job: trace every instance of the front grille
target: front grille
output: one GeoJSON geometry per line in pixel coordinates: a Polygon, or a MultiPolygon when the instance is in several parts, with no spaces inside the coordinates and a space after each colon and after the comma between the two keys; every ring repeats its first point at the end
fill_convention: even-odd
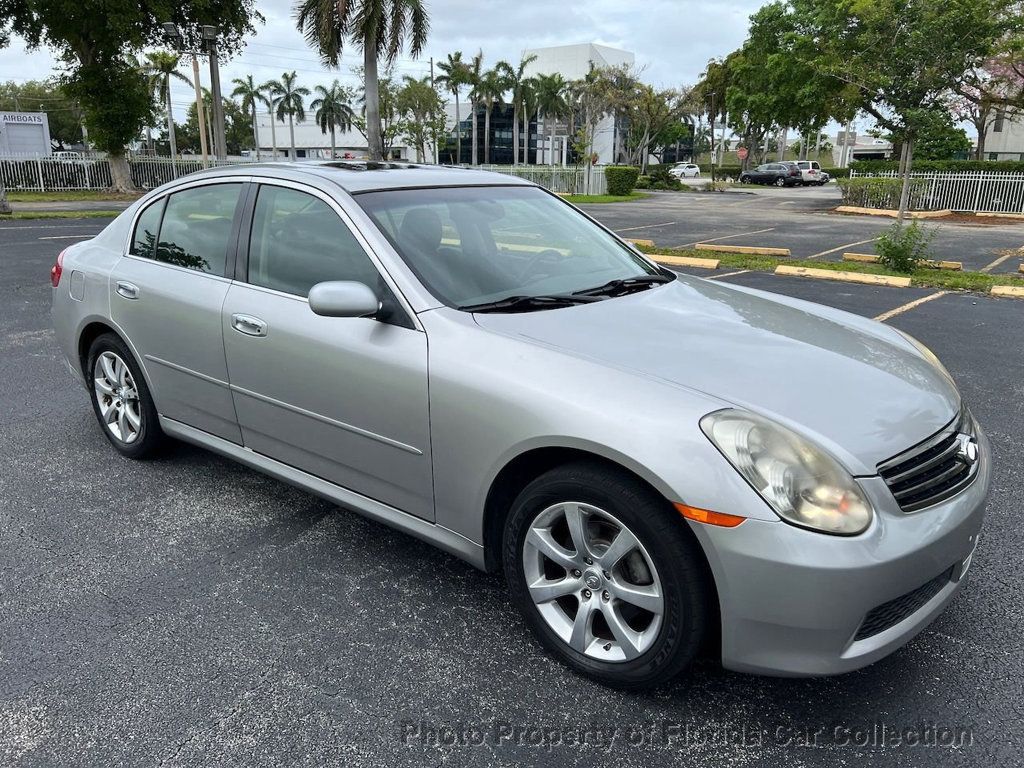
{"type": "Polygon", "coordinates": [[[940,592],[943,587],[952,579],[954,566],[912,591],[872,609],[865,617],[854,638],[858,641],[874,636],[896,625],[916,612],[940,592]]]}
{"type": "Polygon", "coordinates": [[[878,465],[879,473],[886,483],[900,507],[904,512],[913,512],[938,503],[956,494],[968,486],[976,476],[980,459],[970,460],[965,456],[964,447],[965,442],[974,440],[973,420],[965,407],[956,419],[935,435],[914,447],[878,465]]]}

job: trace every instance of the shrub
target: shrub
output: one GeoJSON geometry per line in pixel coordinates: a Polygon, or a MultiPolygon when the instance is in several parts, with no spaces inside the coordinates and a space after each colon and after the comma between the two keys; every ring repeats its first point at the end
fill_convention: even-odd
{"type": "Polygon", "coordinates": [[[928,231],[915,220],[908,224],[896,223],[879,237],[875,246],[879,256],[879,263],[895,271],[911,274],[923,261],[930,259],[929,248],[935,233],[933,229],[928,231]]]}
{"type": "Polygon", "coordinates": [[[652,189],[678,190],[683,187],[682,183],[676,178],[669,173],[669,166],[662,166],[656,168],[650,169],[648,173],[649,178],[652,189]]]}
{"type": "Polygon", "coordinates": [[[628,196],[634,189],[640,174],[640,169],[632,166],[606,166],[605,173],[607,184],[608,194],[616,196],[628,196]]]}
{"type": "MultiPolygon", "coordinates": [[[[871,177],[837,178],[837,184],[842,192],[843,198],[843,204],[852,206],[881,209],[898,209],[903,179],[893,178],[871,177]]],[[[928,180],[920,179],[911,179],[911,198],[928,186],[928,180]]]]}
{"type": "MultiPolygon", "coordinates": [[[[912,172],[947,172],[984,171],[1001,173],[1018,172],[1024,172],[1024,162],[1006,161],[946,160],[922,160],[912,162],[912,172]]],[[[860,160],[851,162],[851,169],[861,173],[872,173],[892,171],[898,171],[898,162],[893,160],[860,160]]]]}
{"type": "Polygon", "coordinates": [[[636,184],[634,185],[634,189],[646,190],[651,188],[651,180],[649,176],[644,175],[640,175],[637,180],[636,184]]]}

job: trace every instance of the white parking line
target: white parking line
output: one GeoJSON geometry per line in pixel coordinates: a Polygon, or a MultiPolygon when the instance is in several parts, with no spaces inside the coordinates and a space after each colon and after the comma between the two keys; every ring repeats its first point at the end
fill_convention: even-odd
{"type": "Polygon", "coordinates": [[[776,227],[770,227],[770,228],[724,236],[696,241],[677,247],[684,248],[689,248],[701,243],[711,243],[734,238],[752,235],[773,231],[776,227]]]}
{"type": "Polygon", "coordinates": [[[1020,257],[1021,253],[1020,252],[1011,250],[993,261],[993,262],[984,267],[979,271],[983,273],[988,273],[1009,259],[1015,256],[1020,257]]]}
{"type": "Polygon", "coordinates": [[[939,298],[947,294],[949,291],[937,291],[936,293],[928,295],[883,313],[873,318],[877,321],[883,322],[919,306],[923,304],[939,298]]]}
{"type": "Polygon", "coordinates": [[[38,240],[76,239],[88,239],[96,236],[92,234],[78,234],[74,235],[46,236],[39,237],[38,240]]]}
{"type": "Polygon", "coordinates": [[[678,223],[673,221],[664,223],[638,226],[615,230],[618,233],[660,227],[672,225],[678,223]]]}
{"type": "Polygon", "coordinates": [[[874,242],[879,238],[875,237],[869,239],[846,244],[827,250],[814,254],[807,258],[812,259],[827,255],[853,247],[874,242]]]}
{"type": "Polygon", "coordinates": [[[712,280],[724,278],[737,275],[744,274],[750,272],[750,270],[739,270],[715,275],[707,277],[706,279],[712,280]]]}

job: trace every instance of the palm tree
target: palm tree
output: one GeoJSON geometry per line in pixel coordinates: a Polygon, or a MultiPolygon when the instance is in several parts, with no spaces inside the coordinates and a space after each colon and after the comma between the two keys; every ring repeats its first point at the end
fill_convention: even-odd
{"type": "Polygon", "coordinates": [[[250,112],[252,118],[256,155],[257,160],[261,160],[260,142],[258,128],[257,103],[263,101],[262,87],[255,84],[252,75],[248,75],[245,79],[236,78],[232,81],[236,86],[231,95],[232,97],[241,99],[241,108],[250,112]]]}
{"type": "Polygon", "coordinates": [[[490,143],[490,124],[492,111],[495,104],[501,103],[507,88],[506,80],[501,67],[497,66],[482,74],[476,87],[477,95],[484,107],[485,111],[484,138],[484,162],[490,164],[492,161],[490,143]]]}
{"type": "Polygon", "coordinates": [[[297,78],[296,71],[282,73],[281,81],[272,81],[268,84],[277,102],[276,115],[278,120],[283,120],[287,115],[289,125],[291,153],[289,158],[294,161],[296,154],[294,136],[294,119],[302,123],[305,119],[305,106],[302,98],[310,95],[309,89],[303,86],[299,87],[295,85],[297,78]]]}
{"type": "Polygon", "coordinates": [[[378,60],[383,59],[386,64],[393,63],[408,36],[410,53],[414,58],[422,52],[429,27],[429,19],[423,0],[299,0],[293,8],[297,26],[311,46],[317,49],[325,66],[338,67],[346,37],[362,51],[368,153],[370,161],[382,161],[384,152],[382,136],[378,82],[378,60]]]}
{"type": "Polygon", "coordinates": [[[511,65],[506,62],[499,62],[496,68],[500,68],[506,82],[507,88],[511,93],[513,108],[513,165],[519,165],[519,117],[520,111],[524,106],[524,98],[529,87],[529,78],[525,78],[525,68],[538,57],[534,54],[522,58],[517,68],[513,69],[511,65]]]}
{"type": "Polygon", "coordinates": [[[146,54],[143,68],[149,79],[150,87],[164,105],[167,111],[167,126],[172,163],[177,154],[176,141],[173,119],[170,86],[170,79],[173,77],[191,86],[192,82],[189,78],[177,71],[180,60],[180,55],[175,53],[163,51],[154,51],[146,54]]]}
{"type": "Polygon", "coordinates": [[[448,55],[447,60],[439,62],[437,67],[443,73],[436,77],[435,81],[442,89],[450,91],[454,95],[455,101],[456,157],[455,164],[461,164],[462,160],[461,151],[461,126],[459,96],[460,88],[469,83],[470,69],[463,60],[461,50],[448,55]]]}
{"type": "Polygon", "coordinates": [[[471,118],[471,165],[478,165],[477,113],[480,102],[480,95],[479,88],[482,76],[483,58],[482,50],[479,50],[466,68],[467,78],[467,83],[470,87],[469,95],[471,118]]]}
{"type": "Polygon", "coordinates": [[[530,118],[538,112],[537,81],[534,77],[524,78],[520,91],[520,112],[523,123],[523,164],[529,165],[530,118]]]}
{"type": "Polygon", "coordinates": [[[330,131],[331,143],[331,159],[335,159],[335,133],[337,128],[346,131],[351,130],[355,113],[351,106],[352,95],[349,89],[341,85],[338,80],[334,80],[329,89],[319,84],[314,88],[319,97],[310,104],[310,109],[315,111],[315,119],[324,134],[330,131]]]}
{"type": "Polygon", "coordinates": [[[560,73],[541,74],[536,77],[536,88],[537,102],[539,109],[543,113],[545,122],[549,124],[550,139],[549,148],[551,165],[555,165],[555,130],[558,119],[566,115],[568,108],[566,100],[566,90],[567,84],[560,73]]]}
{"type": "Polygon", "coordinates": [[[277,160],[276,127],[276,117],[275,112],[278,101],[274,94],[273,87],[274,80],[266,82],[260,86],[257,92],[257,97],[267,108],[270,119],[272,146],[272,159],[277,160]]]}

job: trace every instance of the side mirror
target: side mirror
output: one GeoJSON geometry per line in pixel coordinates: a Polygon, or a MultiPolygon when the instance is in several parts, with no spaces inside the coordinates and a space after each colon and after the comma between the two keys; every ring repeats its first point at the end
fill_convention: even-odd
{"type": "Polygon", "coordinates": [[[380,310],[382,305],[381,300],[373,289],[363,283],[351,281],[330,281],[316,284],[309,290],[308,299],[310,308],[315,314],[328,317],[347,317],[351,318],[375,316],[380,310]]]}

